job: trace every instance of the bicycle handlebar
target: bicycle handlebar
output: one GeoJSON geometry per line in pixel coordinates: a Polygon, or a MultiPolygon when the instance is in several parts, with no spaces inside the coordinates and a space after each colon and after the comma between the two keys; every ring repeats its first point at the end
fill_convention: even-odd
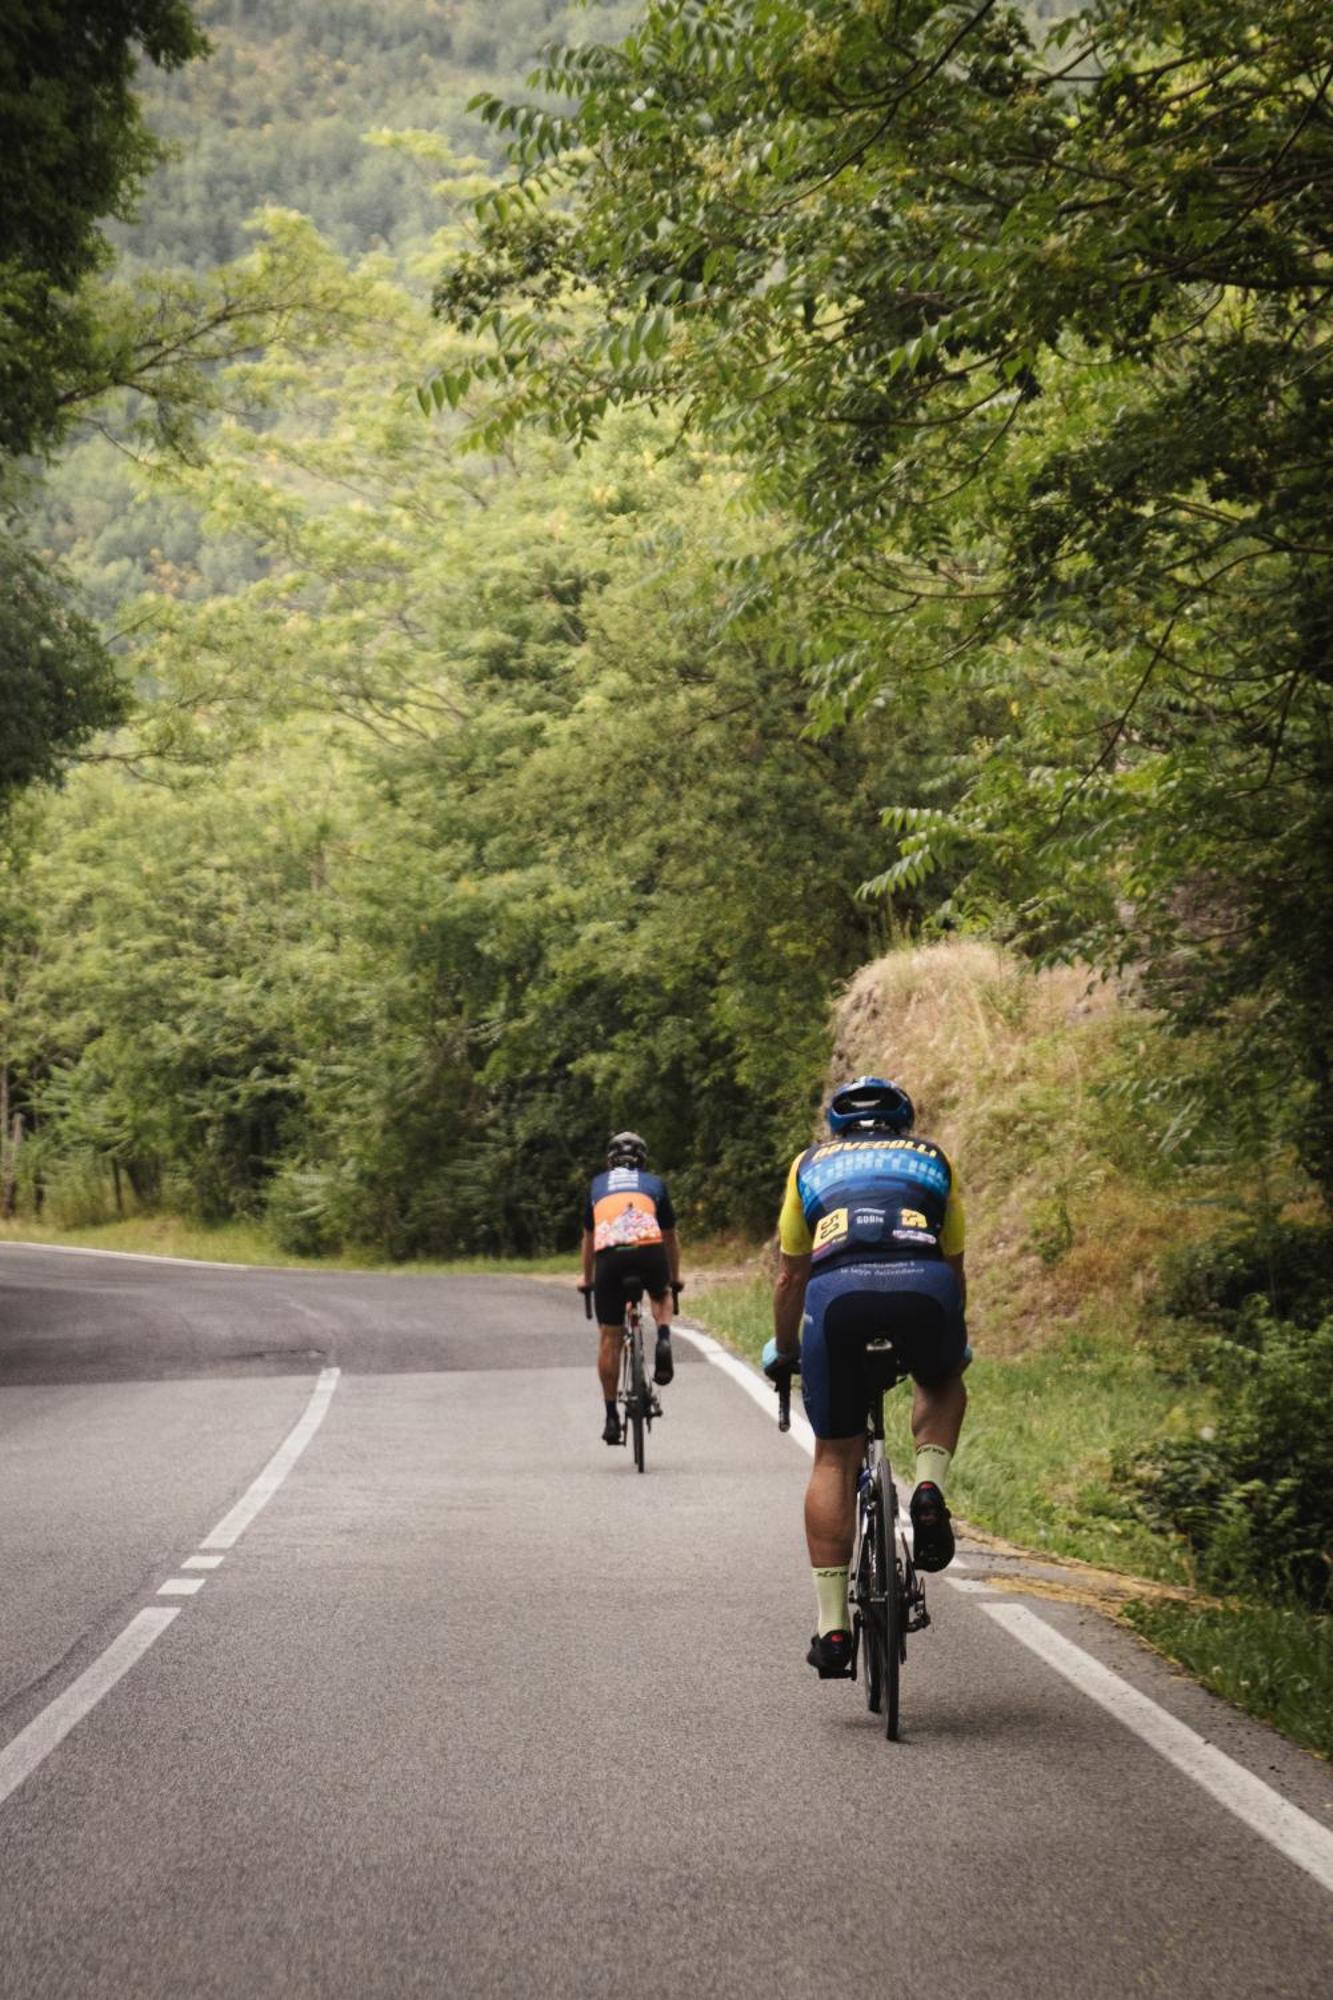
{"type": "Polygon", "coordinates": [[[790,1430],[790,1406],[792,1371],[787,1369],[778,1379],[775,1385],[777,1390],[779,1406],[778,1426],[780,1432],[785,1433],[790,1430]]]}

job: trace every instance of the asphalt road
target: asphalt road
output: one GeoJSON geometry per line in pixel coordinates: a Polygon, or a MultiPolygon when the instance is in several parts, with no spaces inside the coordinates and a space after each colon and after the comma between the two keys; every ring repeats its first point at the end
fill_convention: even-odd
{"type": "Polygon", "coordinates": [[[0,1247],[0,1794],[0,1996],[529,1996],[893,1995],[893,2000],[1168,1994],[1179,2000],[1321,1995],[1329,1991],[1333,1793],[1327,1770],[1189,1684],[1092,1611],[1000,1591],[997,1567],[978,1556],[931,1588],[932,1629],[913,1643],[904,1680],[905,1742],[886,1745],[855,1686],[818,1684],[803,1661],[812,1603],[799,1526],[806,1457],[731,1377],[685,1343],[644,1477],[601,1443],[591,1335],[574,1292],[532,1280],[391,1278],[228,1270],[0,1247]],[[136,1662],[42,1755],[46,1732],[130,1629],[155,1635],[136,1662]],[[304,1418],[306,1443],[256,1496],[253,1484],[304,1418]],[[230,1543],[217,1533],[246,1492],[266,1504],[230,1543]],[[1235,1798],[1208,1763],[1190,1764],[1195,1741],[1226,1752],[1235,1798]],[[1032,1646],[1090,1664],[1094,1697],[1032,1646]]]}

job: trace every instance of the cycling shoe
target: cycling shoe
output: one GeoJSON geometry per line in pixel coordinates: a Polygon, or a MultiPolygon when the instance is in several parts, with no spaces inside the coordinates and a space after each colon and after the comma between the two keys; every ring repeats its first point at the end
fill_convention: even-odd
{"type": "Polygon", "coordinates": [[[674,1374],[674,1364],[669,1334],[663,1332],[658,1335],[656,1343],[654,1373],[653,1380],[656,1385],[665,1386],[672,1381],[674,1374]]]}
{"type": "Polygon", "coordinates": [[[602,1434],[603,1441],[609,1445],[619,1445],[622,1440],[622,1432],[618,1414],[609,1411],[606,1417],[602,1434]]]}
{"type": "Polygon", "coordinates": [[[845,1630],[836,1630],[823,1635],[814,1634],[806,1657],[809,1664],[815,1667],[821,1679],[852,1678],[855,1654],[852,1634],[845,1630]]]}
{"type": "Polygon", "coordinates": [[[909,1508],[913,1531],[914,1562],[917,1568],[925,1572],[937,1572],[947,1567],[955,1554],[955,1541],[949,1510],[939,1489],[933,1482],[923,1481],[913,1492],[909,1508]]]}

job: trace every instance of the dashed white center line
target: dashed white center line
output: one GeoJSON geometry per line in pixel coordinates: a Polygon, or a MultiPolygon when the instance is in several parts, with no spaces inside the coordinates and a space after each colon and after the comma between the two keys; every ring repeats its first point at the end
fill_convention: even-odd
{"type": "Polygon", "coordinates": [[[111,1690],[179,1614],[179,1608],[155,1607],[140,1611],[109,1647],[69,1686],[0,1751],[0,1803],[5,1800],[59,1744],[84,1716],[111,1690]]]}
{"type": "MultiPolygon", "coordinates": [[[[0,1805],[15,1791],[144,1654],[180,1612],[181,1606],[157,1606],[140,1611],[88,1668],[0,1750],[0,1805]]],[[[203,1549],[231,1548],[282,1484],[322,1423],[341,1372],[331,1367],[321,1371],[302,1416],[262,1472],[204,1542],[203,1549]]],[[[204,1576],[173,1576],[158,1588],[157,1595],[185,1597],[197,1593],[208,1579],[204,1576]]],[[[225,1560],[221,1554],[195,1554],[185,1559],[182,1568],[211,1569],[225,1560]]]]}
{"type": "Polygon", "coordinates": [[[200,1543],[202,1550],[226,1550],[232,1547],[281,1486],[322,1422],[337,1385],[340,1371],[337,1367],[322,1369],[305,1412],[273,1457],[236,1504],[200,1543]]]}

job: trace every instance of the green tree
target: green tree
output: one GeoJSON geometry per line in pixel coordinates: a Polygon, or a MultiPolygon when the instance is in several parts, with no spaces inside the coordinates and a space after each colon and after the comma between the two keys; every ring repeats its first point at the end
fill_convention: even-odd
{"type": "Polygon", "coordinates": [[[534,415],[583,440],[616,402],[677,399],[690,421],[742,449],[799,531],[783,557],[836,612],[815,631],[808,664],[826,718],[893,703],[984,701],[985,729],[955,751],[959,805],[927,800],[895,816],[903,844],[881,887],[914,882],[928,865],[965,874],[953,906],[1002,923],[1036,948],[1138,963],[1180,1021],[1228,1020],[1286,1079],[1294,1127],[1311,1172],[1333,1188],[1333,935],[1322,881],[1330,828],[1330,299],[1332,64],[1320,1],[1097,0],[1037,39],[1016,8],[886,0],[659,0],[621,46],[554,56],[540,80],[565,108],[485,101],[482,115],[511,137],[516,185],[481,204],[477,249],[451,262],[436,291],[440,311],[483,342],[471,366],[434,379],[437,401],[458,401],[472,379],[495,391],[478,434],[493,440],[534,415]]]}
{"type": "Polygon", "coordinates": [[[132,86],[139,50],[160,67],[175,67],[202,53],[206,45],[184,0],[100,0],[78,6],[5,0],[0,16],[0,117],[6,136],[0,187],[0,450],[14,454],[40,448],[59,430],[61,385],[86,370],[97,327],[81,285],[109,256],[99,222],[125,215],[160,149],[145,127],[132,86]]]}
{"type": "Polygon", "coordinates": [[[71,605],[69,594],[56,575],[40,566],[23,546],[0,531],[0,815],[23,787],[58,776],[65,759],[92,734],[123,719],[127,705],[126,691],[96,630],[71,605]]]}
{"type": "Polygon", "coordinates": [[[753,548],[736,471],[724,453],[676,447],[669,425],[632,415],[580,462],[566,445],[534,438],[489,462],[461,458],[449,433],[383,392],[433,348],[446,362],[460,347],[381,266],[354,274],[293,225],[284,254],[321,272],[329,312],[324,337],[228,368],[219,386],[232,415],[198,464],[175,458],[148,475],[154,505],[169,491],[188,499],[207,532],[253,550],[255,570],[227,595],[195,595],[188,576],[130,635],[130,659],[152,696],[118,748],[132,762],[83,773],[49,810],[49,852],[34,864],[29,901],[37,916],[12,1013],[25,1038],[18,1071],[52,1187],[87,1158],[114,1162],[141,1187],[216,1213],[268,1204],[289,1240],[418,1249],[531,1248],[570,1236],[581,1182],[611,1128],[633,1116],[676,1175],[691,1223],[768,1220],[775,1160],[806,1132],[831,987],[880,942],[880,912],[856,896],[876,854],[875,806],[893,799],[904,761],[893,734],[809,741],[789,606],[740,628],[719,622],[715,558],[753,548]]]}

